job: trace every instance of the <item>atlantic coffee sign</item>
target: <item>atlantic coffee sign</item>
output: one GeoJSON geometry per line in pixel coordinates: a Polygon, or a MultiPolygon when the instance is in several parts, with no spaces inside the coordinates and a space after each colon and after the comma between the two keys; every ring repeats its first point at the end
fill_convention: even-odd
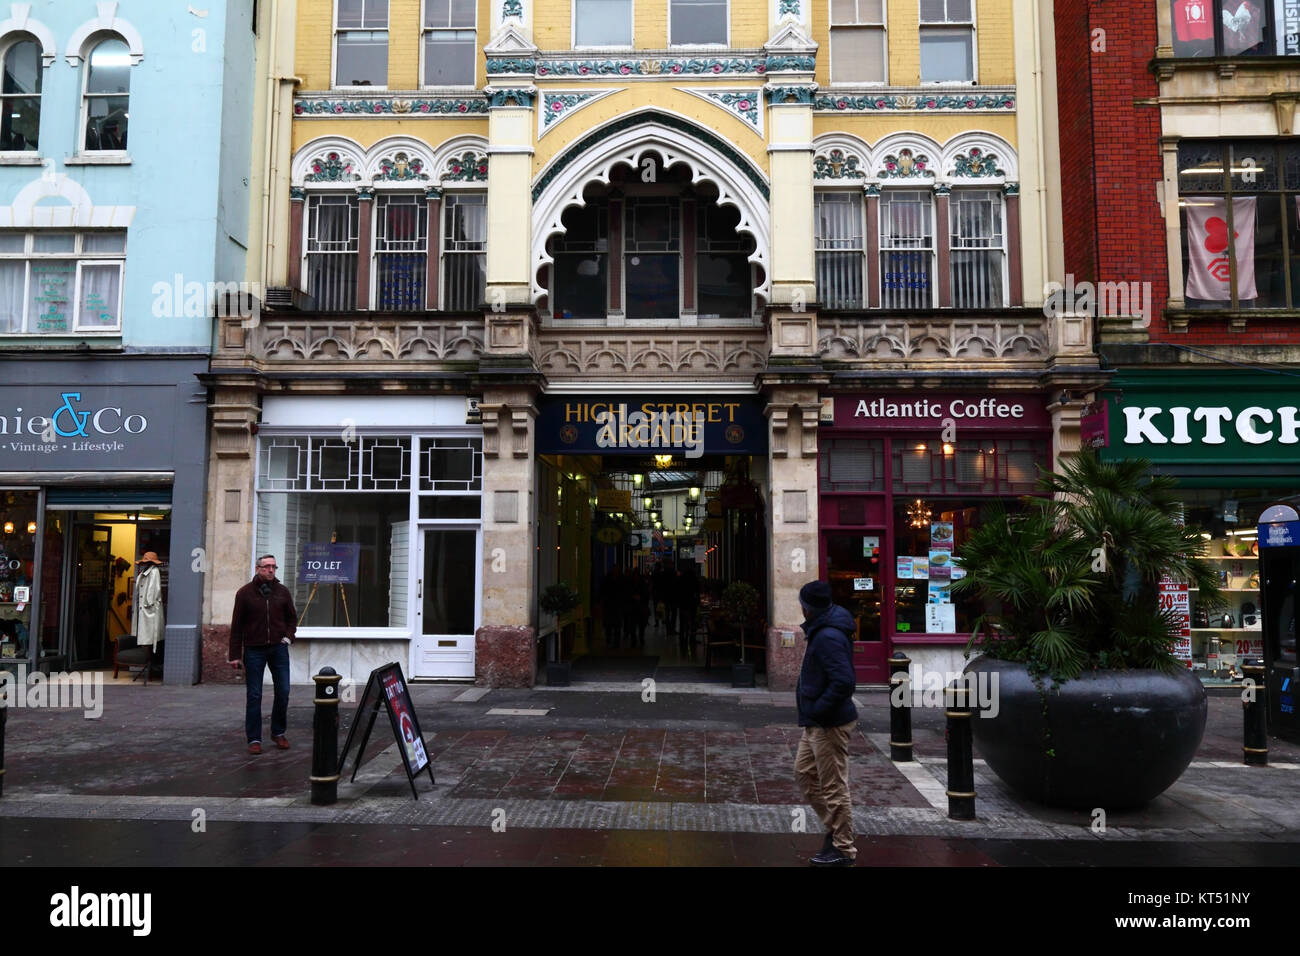
{"type": "Polygon", "coordinates": [[[834,398],[834,423],[836,427],[867,429],[943,429],[949,427],[987,430],[992,429],[1047,428],[1051,424],[1042,396],[1034,393],[949,393],[906,392],[842,395],[834,398]]]}

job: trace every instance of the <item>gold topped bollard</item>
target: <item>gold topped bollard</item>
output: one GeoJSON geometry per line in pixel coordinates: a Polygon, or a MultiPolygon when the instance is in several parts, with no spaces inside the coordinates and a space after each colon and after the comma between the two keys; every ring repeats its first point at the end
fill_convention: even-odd
{"type": "Polygon", "coordinates": [[[337,802],[337,785],[340,778],[338,760],[339,698],[338,687],[341,677],[328,665],[312,678],[316,686],[314,702],[312,767],[310,779],[311,785],[311,804],[316,805],[329,805],[337,802]]]}

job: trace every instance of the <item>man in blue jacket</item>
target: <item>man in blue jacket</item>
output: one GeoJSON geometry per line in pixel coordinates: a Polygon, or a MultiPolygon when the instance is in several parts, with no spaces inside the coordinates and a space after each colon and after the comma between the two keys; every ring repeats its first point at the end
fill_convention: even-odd
{"type": "Polygon", "coordinates": [[[856,686],[851,652],[856,623],[849,611],[832,603],[830,587],[826,582],[812,581],[801,589],[799,597],[805,620],[802,626],[807,642],[797,690],[798,722],[804,730],[796,755],[795,775],[807,798],[828,831],[823,848],[810,862],[820,866],[854,866],[856,855],[848,780],[848,744],[858,716],[852,697],[856,686]]]}

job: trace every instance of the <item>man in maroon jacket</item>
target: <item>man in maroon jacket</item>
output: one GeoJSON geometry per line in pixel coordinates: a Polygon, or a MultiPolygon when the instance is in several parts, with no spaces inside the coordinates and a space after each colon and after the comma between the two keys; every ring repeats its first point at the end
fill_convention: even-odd
{"type": "Polygon", "coordinates": [[[246,667],[246,733],[251,754],[261,754],[261,705],[264,669],[270,667],[274,690],[271,724],[272,739],[279,749],[289,749],[286,732],[290,671],[289,647],[294,639],[298,619],[291,593],[276,578],[276,557],[268,554],[257,558],[255,578],[236,592],[230,634],[229,663],[238,669],[242,659],[246,667]]]}

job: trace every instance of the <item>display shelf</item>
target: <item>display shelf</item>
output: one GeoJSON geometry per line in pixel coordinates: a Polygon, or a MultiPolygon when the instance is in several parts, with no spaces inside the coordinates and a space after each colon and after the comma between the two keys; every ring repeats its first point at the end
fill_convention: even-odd
{"type": "Polygon", "coordinates": [[[1210,556],[1204,556],[1204,560],[1219,561],[1227,560],[1258,561],[1258,555],[1212,555],[1210,556]]]}
{"type": "Polygon", "coordinates": [[[1222,633],[1226,632],[1243,633],[1262,633],[1261,628],[1190,628],[1191,633],[1222,633]]]}
{"type": "MultiPolygon", "coordinates": [[[[1219,588],[1218,590],[1222,593],[1258,593],[1260,589],[1258,587],[1254,588],[1219,588]]],[[[1189,592],[1197,592],[1201,589],[1195,588],[1188,588],[1189,592]]]]}

